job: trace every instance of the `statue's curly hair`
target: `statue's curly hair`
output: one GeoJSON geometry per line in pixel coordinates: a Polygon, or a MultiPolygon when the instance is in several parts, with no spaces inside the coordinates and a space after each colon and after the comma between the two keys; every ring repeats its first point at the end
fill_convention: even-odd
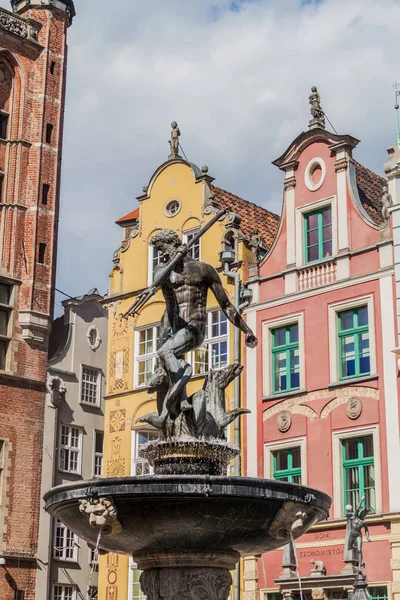
{"type": "Polygon", "coordinates": [[[151,237],[150,244],[154,246],[159,242],[163,242],[169,244],[173,244],[174,246],[178,246],[182,243],[179,237],[175,231],[168,229],[163,229],[157,232],[151,237]]]}

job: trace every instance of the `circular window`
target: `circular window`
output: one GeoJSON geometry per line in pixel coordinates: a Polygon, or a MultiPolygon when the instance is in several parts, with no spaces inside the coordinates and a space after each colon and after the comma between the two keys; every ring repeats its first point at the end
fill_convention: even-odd
{"type": "Polygon", "coordinates": [[[179,200],[174,199],[174,200],[169,201],[165,207],[165,212],[166,216],[171,217],[172,217],[179,213],[179,212],[181,208],[181,204],[179,200]]]}
{"type": "Polygon", "coordinates": [[[88,342],[88,343],[92,350],[96,350],[100,345],[102,340],[100,334],[98,330],[95,326],[90,326],[86,335],[88,342]]]}
{"type": "Polygon", "coordinates": [[[319,189],[322,185],[324,181],[326,173],[326,167],[324,161],[320,158],[313,158],[308,164],[305,170],[304,178],[306,187],[311,191],[315,191],[319,189]]]}

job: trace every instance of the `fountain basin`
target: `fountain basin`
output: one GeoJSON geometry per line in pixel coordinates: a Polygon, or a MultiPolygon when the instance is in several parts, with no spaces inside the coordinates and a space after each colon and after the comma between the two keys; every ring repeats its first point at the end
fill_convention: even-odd
{"type": "Polygon", "coordinates": [[[104,550],[134,556],[139,568],[146,568],[148,562],[164,566],[162,556],[169,562],[176,560],[183,565],[186,557],[191,565],[195,555],[224,556],[226,568],[231,568],[241,555],[262,553],[284,545],[289,540],[291,532],[294,539],[309,529],[316,522],[327,518],[331,501],[330,497],[320,491],[298,485],[272,480],[218,476],[196,475],[151,475],[147,476],[101,479],[58,486],[47,492],[44,498],[48,512],[89,543],[96,545],[99,530],[89,524],[88,517],[79,510],[80,501],[90,498],[110,498],[115,505],[120,528],[115,534],[101,535],[99,546],[104,550]]]}

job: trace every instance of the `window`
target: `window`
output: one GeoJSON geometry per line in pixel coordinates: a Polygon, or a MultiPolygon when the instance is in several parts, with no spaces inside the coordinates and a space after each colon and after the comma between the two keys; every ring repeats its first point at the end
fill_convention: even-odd
{"type": "Polygon", "coordinates": [[[98,587],[96,586],[90,585],[88,588],[88,600],[98,600],[98,587]]]}
{"type": "Polygon", "coordinates": [[[368,592],[370,599],[371,600],[388,600],[388,591],[386,586],[382,586],[372,587],[368,586],[368,592]]]}
{"type": "Polygon", "coordinates": [[[3,139],[7,139],[8,135],[7,136],[8,126],[9,115],[6,111],[0,110],[0,138],[3,139]]]}
{"type": "Polygon", "coordinates": [[[53,551],[53,557],[58,560],[77,562],[78,558],[78,537],[58,520],[55,522],[55,539],[53,551]]]}
{"type": "Polygon", "coordinates": [[[47,144],[51,144],[52,140],[53,129],[53,125],[49,123],[47,123],[46,128],[45,140],[47,144]]]}
{"type": "Polygon", "coordinates": [[[173,200],[169,201],[165,207],[165,215],[169,217],[172,217],[179,213],[181,207],[181,203],[177,200],[173,200]]]}
{"type": "Polygon", "coordinates": [[[0,282],[0,370],[5,370],[7,366],[7,353],[11,337],[10,332],[12,309],[11,301],[12,291],[12,286],[0,282]]]}
{"type": "Polygon", "coordinates": [[[129,592],[128,596],[129,600],[146,600],[147,596],[145,596],[141,589],[140,582],[140,576],[142,571],[138,570],[136,564],[130,558],[129,582],[129,592]]]}
{"type": "Polygon", "coordinates": [[[136,340],[137,348],[136,355],[137,359],[136,380],[136,386],[144,386],[148,381],[156,369],[158,358],[157,351],[159,347],[159,340],[160,328],[158,324],[153,326],[136,332],[136,340]]]}
{"type": "Polygon", "coordinates": [[[45,183],[42,187],[42,203],[43,205],[47,205],[48,203],[48,198],[50,189],[50,185],[45,183]]]}
{"type": "Polygon", "coordinates": [[[83,365],[81,366],[81,390],[80,399],[81,403],[96,406],[100,406],[101,380],[101,370],[83,365]]]}
{"type": "Polygon", "coordinates": [[[0,203],[2,203],[4,199],[3,197],[4,193],[4,172],[0,171],[0,203]]]}
{"type": "Polygon", "coordinates": [[[208,312],[205,339],[201,347],[197,348],[194,352],[193,369],[195,374],[202,374],[207,372],[210,368],[217,369],[225,367],[228,363],[228,323],[227,318],[221,310],[217,310],[208,312]]]}
{"type": "Polygon", "coordinates": [[[55,61],[51,61],[50,68],[50,74],[52,75],[54,74],[56,65],[55,61]]]}
{"type": "Polygon", "coordinates": [[[301,484],[301,447],[294,447],[292,448],[287,448],[279,450],[273,452],[273,479],[280,480],[292,483],[301,484]]]}
{"type": "MultiPolygon", "coordinates": [[[[200,239],[198,239],[195,243],[190,249],[188,253],[188,256],[195,260],[200,260],[200,239]]],[[[185,233],[183,236],[183,241],[186,245],[187,244],[196,236],[199,231],[198,229],[193,231],[185,233]]]]}
{"type": "Polygon", "coordinates": [[[159,436],[158,432],[154,431],[134,430],[132,433],[133,435],[132,440],[133,450],[132,454],[133,458],[131,471],[133,476],[137,476],[152,473],[152,467],[149,465],[148,461],[142,458],[139,453],[141,449],[150,441],[159,439],[159,436]]]}
{"type": "Polygon", "coordinates": [[[102,474],[103,458],[104,434],[105,433],[98,431],[94,431],[94,450],[93,473],[93,477],[101,477],[102,474]]]}
{"type": "Polygon", "coordinates": [[[320,260],[332,256],[332,212],[331,207],[326,207],[321,209],[304,215],[304,230],[305,262],[308,263],[320,260]]]}
{"type": "Polygon", "coordinates": [[[60,436],[59,470],[72,473],[80,474],[81,470],[81,457],[82,435],[82,428],[66,425],[61,425],[60,436]]]}
{"type": "Polygon", "coordinates": [[[76,600],[76,589],[74,586],[59,584],[55,584],[53,588],[53,600],[76,600]]]}
{"type": "Polygon", "coordinates": [[[344,493],[344,506],[351,505],[354,509],[358,506],[361,499],[365,493],[365,505],[376,511],[375,486],[374,452],[373,441],[373,435],[367,436],[342,440],[342,458],[344,493]]]}
{"type": "Polygon", "coordinates": [[[39,243],[38,258],[38,262],[39,264],[43,264],[45,263],[45,259],[46,245],[45,243],[39,243]]]}
{"type": "Polygon", "coordinates": [[[340,372],[340,379],[344,379],[350,377],[357,377],[370,374],[370,350],[369,339],[368,316],[368,306],[359,307],[344,311],[338,313],[339,360],[340,372]]]}
{"type": "Polygon", "coordinates": [[[0,439],[0,508],[2,503],[3,487],[3,477],[5,469],[5,464],[6,444],[5,440],[0,439]]]}
{"type": "Polygon", "coordinates": [[[99,554],[97,549],[95,548],[89,548],[89,565],[91,565],[93,567],[97,567],[99,563],[99,554]]]}
{"type": "Polygon", "coordinates": [[[299,325],[296,323],[271,330],[272,344],[272,392],[275,393],[285,392],[299,389],[300,385],[299,337],[299,325]]]}

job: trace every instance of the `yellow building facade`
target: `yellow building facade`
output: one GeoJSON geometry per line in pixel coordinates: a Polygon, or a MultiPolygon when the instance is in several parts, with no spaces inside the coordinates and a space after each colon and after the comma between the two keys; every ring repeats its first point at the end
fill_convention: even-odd
{"type": "MultiPolygon", "coordinates": [[[[159,229],[171,229],[177,232],[183,241],[188,242],[222,208],[229,208],[232,212],[226,217],[214,224],[191,250],[192,257],[212,265],[219,271],[225,289],[232,302],[243,303],[249,300],[242,284],[249,266],[254,264],[263,246],[268,246],[276,231],[278,217],[214,185],[206,167],[200,168],[175,155],[158,168],[138,199],[140,206],[117,222],[123,229],[123,240],[120,248],[114,253],[107,304],[109,311],[109,325],[104,435],[104,477],[138,476],[149,472],[150,466],[140,458],[139,449],[149,440],[158,437],[158,432],[150,427],[137,424],[137,419],[147,413],[157,412],[155,395],[147,393],[146,382],[156,368],[158,341],[158,326],[165,308],[162,292],[158,291],[137,316],[121,320],[120,315],[126,312],[138,294],[152,283],[153,271],[159,259],[150,243],[152,235],[159,229]],[[256,233],[253,226],[260,222],[260,216],[264,216],[261,232],[256,233]],[[221,250],[225,259],[225,269],[230,275],[224,275],[220,260],[221,250]]],[[[240,351],[238,357],[238,339],[211,292],[208,298],[208,323],[206,339],[202,348],[195,351],[188,358],[193,367],[193,376],[188,386],[189,395],[202,388],[206,370],[224,366],[242,358],[244,341],[240,339],[240,351]]],[[[131,558],[109,554],[100,558],[99,600],[138,600],[142,597],[138,581],[139,575],[131,558]]],[[[229,409],[243,402],[240,384],[231,383],[226,394],[229,409]]],[[[238,441],[238,431],[228,431],[230,442],[238,441]]]]}

